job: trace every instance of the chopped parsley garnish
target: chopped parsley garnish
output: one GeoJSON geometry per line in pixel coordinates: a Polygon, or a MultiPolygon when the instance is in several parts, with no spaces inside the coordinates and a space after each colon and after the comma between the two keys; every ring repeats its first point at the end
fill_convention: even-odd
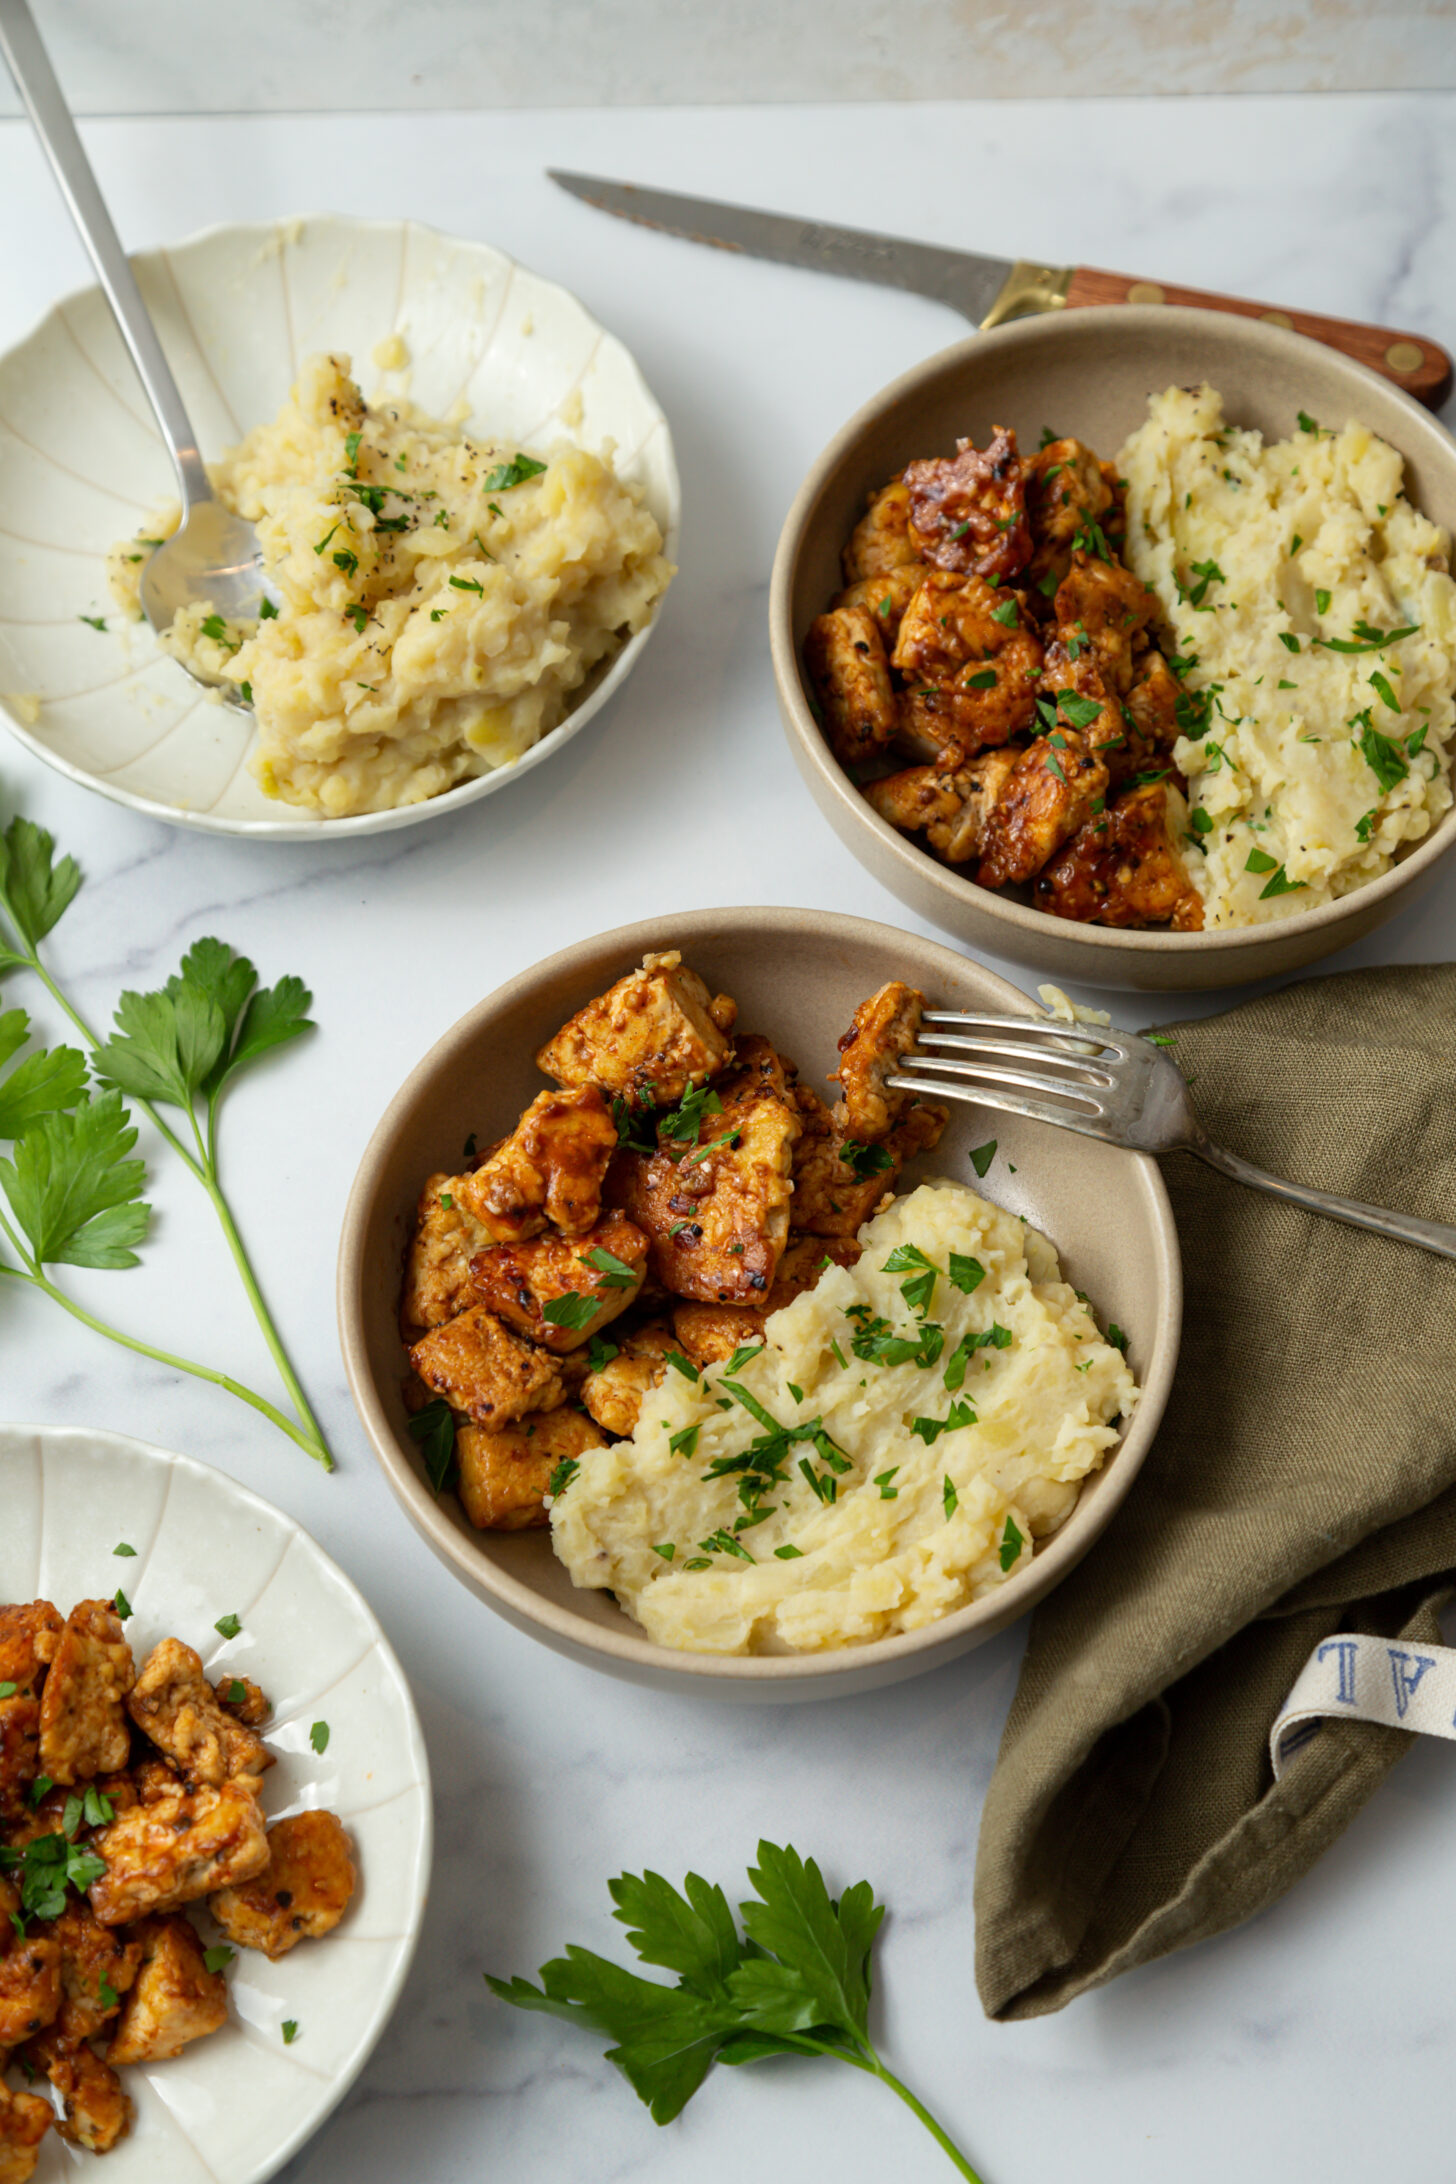
{"type": "Polygon", "coordinates": [[[351,550],[345,549],[336,552],[330,557],[334,565],[347,576],[352,576],[358,569],[358,556],[351,550]]]}
{"type": "Polygon", "coordinates": [[[1014,1519],[1008,1514],[999,1551],[1000,1568],[1006,1573],[1020,1557],[1025,1538],[1016,1525],[1014,1519]]]}
{"type": "Polygon", "coordinates": [[[1373,807],[1356,821],[1354,830],[1357,839],[1362,842],[1370,841],[1373,825],[1378,815],[1378,807],[1373,807]]]}
{"type": "Polygon", "coordinates": [[[565,1457],[560,1460],[553,1469],[548,1480],[546,1492],[553,1500],[563,1494],[580,1469],[579,1461],[571,1457],[565,1457]]]}
{"type": "Polygon", "coordinates": [[[284,2020],[281,2029],[284,2045],[291,2045],[297,2037],[299,2029],[298,2022],[294,2020],[284,2020]]]}
{"type": "Polygon", "coordinates": [[[1331,602],[1331,593],[1326,589],[1316,588],[1315,598],[1317,613],[1322,617],[1328,612],[1331,602]]]}
{"type": "Polygon", "coordinates": [[[985,1278],[985,1269],[979,1260],[972,1256],[951,1252],[949,1256],[948,1277],[955,1288],[965,1295],[972,1294],[985,1278]]]}
{"type": "Polygon", "coordinates": [[[204,1952],[204,1963],[208,1974],[217,1974],[235,1959],[236,1951],[224,1943],[207,1948],[204,1952]]]}
{"type": "Polygon", "coordinates": [[[678,1430],[669,1437],[669,1444],[670,1453],[690,1458],[695,1454],[701,1426],[696,1423],[678,1430]]]}
{"type": "Polygon", "coordinates": [[[962,687],[971,690],[983,690],[996,687],[998,680],[997,671],[987,668],[966,676],[962,679],[962,687]]]}
{"type": "Polygon", "coordinates": [[[698,1369],[687,1357],[675,1350],[670,1350],[665,1353],[665,1363],[693,1383],[699,1382],[701,1376],[698,1369]]]}
{"type": "Polygon", "coordinates": [[[88,626],[101,633],[107,633],[107,623],[105,617],[97,616],[82,615],[78,618],[88,626]]]}
{"type": "Polygon", "coordinates": [[[632,1288],[638,1281],[637,1273],[631,1266],[613,1254],[600,1247],[578,1257],[581,1263],[590,1267],[600,1275],[600,1287],[611,1289],[632,1288]]]}
{"type": "Polygon", "coordinates": [[[261,601],[259,613],[260,621],[278,618],[278,608],[266,595],[261,601]]]}
{"type": "Polygon", "coordinates": [[[1321,429],[1317,422],[1301,409],[1297,413],[1297,421],[1300,431],[1308,434],[1315,435],[1319,433],[1321,429]]]}
{"type": "Polygon", "coordinates": [[[1266,874],[1277,869],[1277,860],[1258,847],[1251,848],[1244,870],[1254,874],[1266,874]]]}
{"type": "Polygon", "coordinates": [[[494,467],[482,481],[482,489],[489,493],[510,489],[544,472],[546,464],[518,453],[508,463],[494,467]]]}
{"type": "Polygon", "coordinates": [[[1197,583],[1184,591],[1183,595],[1189,605],[1196,610],[1201,610],[1212,582],[1227,582],[1226,576],[1214,559],[1209,559],[1202,562],[1191,563],[1191,574],[1198,579],[1197,583]]]}
{"type": "Polygon", "coordinates": [[[948,1474],[943,1478],[942,1496],[945,1515],[947,1522],[953,1517],[958,1508],[958,1495],[954,1484],[948,1474]]]}
{"type": "Polygon", "coordinates": [[[1291,881],[1287,876],[1284,866],[1281,864],[1272,875],[1260,893],[1260,900],[1270,899],[1287,893],[1304,889],[1308,883],[1291,881]]]}
{"type": "Polygon", "coordinates": [[[1408,625],[1382,631],[1362,619],[1355,622],[1353,639],[1320,638],[1313,641],[1322,647],[1345,654],[1357,654],[1384,650],[1396,643],[1419,632],[1421,625],[1408,625]]]}
{"type": "Polygon", "coordinates": [[[1010,1347],[1013,1338],[1010,1330],[994,1321],[991,1327],[978,1334],[969,1333],[962,1338],[948,1359],[943,1377],[943,1384],[953,1394],[962,1387],[969,1362],[979,1350],[991,1348],[1000,1350],[1010,1347]]]}
{"type": "Polygon", "coordinates": [[[243,1627],[239,1615],[231,1612],[216,1620],[214,1629],[226,1640],[230,1640],[238,1636],[243,1627]]]}
{"type": "Polygon", "coordinates": [[[725,1528],[719,1528],[698,1543],[700,1552],[707,1554],[723,1553],[753,1564],[755,1558],[744,1544],[725,1528]]]}
{"type": "Polygon", "coordinates": [[[18,1686],[16,1682],[8,1680],[0,1683],[0,1702],[15,1696],[18,1690],[18,1686]]]}
{"type": "Polygon", "coordinates": [[[247,1696],[246,1687],[241,1679],[233,1679],[229,1684],[226,1695],[227,1703],[235,1706],[243,1704],[247,1696]]]}
{"type": "Polygon", "coordinates": [[[120,1620],[124,1622],[131,1617],[133,1610],[123,1591],[119,1587],[113,1597],[113,1607],[120,1620]]]}
{"type": "Polygon", "coordinates": [[[222,616],[214,613],[204,617],[200,625],[201,633],[212,640],[227,645],[230,650],[235,651],[240,650],[240,641],[232,639],[229,634],[226,622],[222,616]]]}
{"type": "Polygon", "coordinates": [[[588,1361],[590,1372],[597,1373],[601,1371],[620,1354],[619,1347],[594,1334],[589,1340],[588,1351],[588,1361]]]}
{"type": "Polygon", "coordinates": [[[862,1144],[853,1139],[846,1139],[840,1149],[840,1161],[852,1169],[858,1179],[867,1180],[890,1169],[893,1165],[893,1157],[885,1146],[877,1144],[862,1144]]]}
{"type": "Polygon", "coordinates": [[[762,1353],[765,1344],[760,1343],[751,1345],[741,1345],[736,1348],[725,1367],[725,1375],[730,1377],[738,1375],[746,1365],[762,1353]]]}
{"type": "Polygon", "coordinates": [[[346,466],[349,478],[357,478],[358,451],[363,437],[362,430],[349,431],[345,438],[346,466]]]}
{"type": "Polygon", "coordinates": [[[1001,625],[1007,627],[1016,627],[1018,620],[1018,609],[1015,599],[1009,599],[991,611],[991,619],[1001,625]]]}
{"type": "Polygon", "coordinates": [[[1276,633],[1282,645],[1291,653],[1299,653],[1301,649],[1300,640],[1293,632],[1281,631],[1276,633]]]}
{"type": "Polygon", "coordinates": [[[22,1850],[0,1845],[0,1870],[9,1869],[17,1874],[20,1898],[19,1922],[31,1919],[53,1921],[64,1911],[68,1885],[83,1893],[107,1871],[106,1862],[90,1850],[77,1849],[65,1834],[52,1832],[33,1838],[22,1850]]]}
{"type": "Polygon", "coordinates": [[[997,1149],[997,1140],[991,1140],[970,1151],[969,1157],[977,1178],[984,1179],[988,1171],[997,1149]]]}
{"type": "Polygon", "coordinates": [[[602,1300],[596,1296],[583,1295],[574,1291],[568,1291],[561,1296],[550,1300],[541,1307],[541,1317],[547,1324],[579,1332],[585,1328],[602,1308],[602,1300]]]}
{"type": "Polygon", "coordinates": [[[1126,1353],[1128,1345],[1128,1338],[1126,1334],[1115,1322],[1110,1322],[1107,1331],[1107,1340],[1110,1344],[1121,1352],[1126,1353]]]}
{"type": "Polygon", "coordinates": [[[1369,680],[1383,703],[1391,710],[1398,714],[1401,710],[1400,702],[1395,695],[1390,683],[1383,673],[1377,670],[1371,673],[1369,680]]]}
{"type": "Polygon", "coordinates": [[[1376,776],[1383,793],[1387,793],[1409,774],[1408,760],[1397,742],[1373,727],[1368,711],[1356,717],[1364,722],[1357,747],[1376,776]]]}
{"type": "Polygon", "coordinates": [[[328,1722],[316,1721],[310,1727],[310,1743],[315,1753],[321,1756],[327,1749],[330,1739],[330,1728],[328,1722]]]}
{"type": "Polygon", "coordinates": [[[873,1482],[879,1489],[880,1498],[887,1501],[898,1497],[898,1490],[892,1483],[900,1467],[894,1466],[876,1476],[873,1482]]]}
{"type": "Polygon", "coordinates": [[[125,1542],[120,1542],[113,1550],[113,1556],[118,1557],[135,1558],[137,1551],[133,1546],[125,1542]]]}
{"type": "Polygon", "coordinates": [[[723,1111],[721,1099],[708,1085],[690,1085],[685,1091],[677,1108],[665,1116],[658,1125],[658,1138],[664,1142],[664,1150],[695,1144],[699,1138],[704,1118],[710,1115],[721,1115],[723,1111]]]}
{"type": "Polygon", "coordinates": [[[789,1542],[774,1549],[774,1555],[776,1559],[795,1559],[803,1557],[803,1551],[789,1542]]]}
{"type": "Polygon", "coordinates": [[[358,604],[346,610],[345,618],[352,621],[356,634],[363,635],[369,617],[367,609],[363,605],[358,604]]]}
{"type": "Polygon", "coordinates": [[[443,1397],[436,1397],[408,1418],[408,1430],[411,1438],[419,1445],[429,1481],[436,1498],[444,1491],[454,1470],[456,1449],[456,1422],[450,1406],[443,1397]]]}
{"type": "Polygon", "coordinates": [[[670,1562],[674,1559],[676,1550],[674,1542],[664,1542],[652,1544],[652,1551],[665,1561],[670,1562]]]}
{"type": "Polygon", "coordinates": [[[448,579],[449,586],[464,591],[472,591],[483,598],[483,585],[477,580],[462,578],[452,574],[448,579]]]}
{"type": "Polygon", "coordinates": [[[830,1345],[831,1351],[842,1370],[848,1370],[848,1363],[837,1341],[832,1341],[830,1345]]]}

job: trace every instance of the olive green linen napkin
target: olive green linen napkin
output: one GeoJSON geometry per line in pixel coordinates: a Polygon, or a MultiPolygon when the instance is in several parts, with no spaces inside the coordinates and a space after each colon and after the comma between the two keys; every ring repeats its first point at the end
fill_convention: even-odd
{"type": "MultiPolygon", "coordinates": [[[[1047,2013],[1126,1970],[1233,1926],[1278,1897],[1336,1838],[1413,1740],[1407,1733],[1355,1722],[1328,1726],[1292,1757],[1276,1787],[1266,1748],[1272,1722],[1314,1644],[1343,1628],[1432,1642],[1456,1571],[1456,1264],[1285,1206],[1177,1154],[1163,1163],[1182,1245],[1186,1289],[1180,1370],[1157,1440],[1125,1503],[1086,1560],[1038,1610],[982,1819],[976,1879],[977,1981],[987,2015],[1007,2020],[1047,2013]]],[[[1349,972],[1289,987],[1212,1018],[1171,1028],[1209,1136],[1278,1175],[1452,1223],[1456,1212],[1456,965],[1349,972]]]]}

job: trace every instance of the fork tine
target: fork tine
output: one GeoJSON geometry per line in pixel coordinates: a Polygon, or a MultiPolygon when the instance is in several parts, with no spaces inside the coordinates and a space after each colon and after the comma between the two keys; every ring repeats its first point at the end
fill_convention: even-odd
{"type": "Polygon", "coordinates": [[[896,1075],[885,1080],[889,1085],[935,1099],[948,1099],[962,1103],[1006,1112],[1067,1129],[1102,1140],[1118,1142],[1099,1115],[1082,1112],[995,1087],[943,1082],[896,1075]]]}
{"type": "Polygon", "coordinates": [[[923,1012],[922,1023],[959,1031],[1003,1033],[1017,1037],[1034,1036],[1051,1049],[1057,1042],[1090,1044],[1125,1058],[1132,1050],[1137,1037],[1114,1028],[1082,1023],[1067,1024],[1057,1019],[989,1012],[928,1011],[923,1012]]]}
{"type": "Polygon", "coordinates": [[[1051,1101],[1066,1101],[1071,1111],[1103,1114],[1106,1105],[1093,1087],[950,1057],[909,1055],[906,1062],[935,1081],[942,1081],[936,1073],[945,1072],[949,1078],[976,1084],[987,1083],[1023,1091],[1032,1096],[1051,1101]]]}
{"type": "MultiPolygon", "coordinates": [[[[942,1047],[994,1060],[1032,1062],[1043,1068],[1075,1070],[1086,1080],[1110,1088],[1115,1082],[1111,1067],[1095,1053],[1078,1053],[1062,1049],[980,1037],[967,1037],[951,1032],[922,1032],[918,1043],[921,1048],[942,1047]]],[[[927,1055],[911,1050],[905,1058],[913,1062],[924,1060],[939,1061],[945,1058],[939,1054],[927,1055]]]]}

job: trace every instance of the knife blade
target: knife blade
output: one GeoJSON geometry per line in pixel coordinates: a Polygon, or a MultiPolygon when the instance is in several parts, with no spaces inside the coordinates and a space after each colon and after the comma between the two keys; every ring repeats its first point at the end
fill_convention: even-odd
{"type": "Polygon", "coordinates": [[[673,236],[774,262],[906,290],[945,304],[984,330],[1043,311],[1107,304],[1186,305],[1254,318],[1304,334],[1350,356],[1433,408],[1443,400],[1452,383],[1452,360],[1444,349],[1424,336],[1296,311],[1285,311],[1255,301],[1152,282],[1088,267],[1054,266],[964,252],[866,231],[550,168],[547,175],[568,193],[597,208],[673,236]]]}

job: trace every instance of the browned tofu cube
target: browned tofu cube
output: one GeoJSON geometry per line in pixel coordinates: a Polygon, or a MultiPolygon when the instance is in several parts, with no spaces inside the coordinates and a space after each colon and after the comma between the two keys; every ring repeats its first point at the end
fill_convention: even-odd
{"type": "Polygon", "coordinates": [[[895,733],[900,715],[882,628],[870,608],[855,606],[837,608],[814,619],[805,638],[805,659],[832,747],[843,764],[854,768],[879,758],[895,733]]]}
{"type": "Polygon", "coordinates": [[[0,1874],[0,2052],[24,2042],[53,2022],[61,2004],[61,1945],[54,1934],[33,1923],[25,1935],[17,1933],[14,1923],[20,1912],[20,1893],[13,1883],[0,1874]]]}
{"type": "Polygon", "coordinates": [[[635,1302],[647,1274],[648,1242],[641,1230],[618,1213],[608,1213],[583,1236],[568,1239],[553,1232],[518,1245],[495,1245],[471,1259],[471,1274],[478,1302],[535,1343],[560,1353],[582,1346],[635,1302]]]}
{"type": "Polygon", "coordinates": [[[53,2120],[53,2111],[45,2100],[33,2094],[12,2089],[0,2078],[0,2184],[29,2184],[38,2163],[40,2145],[53,2120]]]}
{"type": "Polygon", "coordinates": [[[35,1692],[46,1668],[54,1657],[64,1626],[63,1620],[56,1608],[47,1600],[26,1604],[0,1605],[0,1683],[11,1682],[26,1692],[35,1692]]]}
{"type": "Polygon", "coordinates": [[[947,1110],[922,1100],[911,1104],[878,1143],[866,1144],[849,1134],[842,1106],[831,1115],[807,1088],[801,1088],[801,1101],[818,1109],[795,1154],[792,1217],[795,1227],[830,1249],[834,1240],[849,1240],[893,1190],[902,1165],[917,1154],[934,1149],[948,1120],[947,1110]]]}
{"type": "Polygon", "coordinates": [[[249,1882],[220,1892],[211,1899],[211,1912],[230,1941],[277,1960],[302,1940],[328,1934],[344,1915],[356,1886],[356,1871],[349,1837],[335,1814],[322,1810],[308,1810],[278,1821],[268,1832],[269,1864],[249,1882]]]}
{"type": "Polygon", "coordinates": [[[427,1388],[476,1423],[496,1428],[533,1410],[553,1408],[565,1398],[566,1384],[551,1354],[530,1344],[484,1307],[473,1307],[423,1338],[408,1353],[415,1372],[427,1388]]]}
{"type": "Polygon", "coordinates": [[[654,1154],[625,1152],[614,1165],[608,1191],[651,1240],[653,1271],[673,1294],[706,1302],[758,1305],[771,1289],[788,1235],[792,1149],[801,1131],[782,1062],[767,1041],[755,1035],[741,1041],[735,1067],[716,1088],[722,1110],[702,1116],[697,1139],[654,1154]]]}
{"type": "Polygon", "coordinates": [[[120,2000],[133,1985],[141,1954],[141,1944],[127,1931],[102,1925],[95,1917],[86,1898],[68,1894],[63,1911],[50,1928],[61,1949],[62,2002],[56,2023],[58,2032],[72,2044],[95,2037],[116,2013],[120,2000]]]}
{"type": "Polygon", "coordinates": [[[134,2108],[114,2069],[100,2058],[83,2039],[66,2036],[57,2026],[39,2035],[24,2050],[24,2060],[33,2068],[43,2072],[62,2099],[62,2113],[56,2124],[58,2135],[68,2143],[97,2154],[109,2152],[129,2132],[134,2108]]]}
{"type": "Polygon", "coordinates": [[[271,1711],[270,1702],[260,1687],[248,1677],[229,1675],[219,1679],[213,1688],[217,1700],[236,1720],[253,1729],[259,1728],[268,1718],[271,1711]]]}
{"type": "Polygon", "coordinates": [[[841,558],[846,585],[852,585],[921,560],[921,549],[910,530],[911,500],[908,486],[898,477],[872,497],[866,514],[856,526],[841,558]]]}
{"type": "Polygon", "coordinates": [[[41,1770],[57,1784],[69,1785],[124,1766],[130,1751],[130,1730],[123,1704],[134,1680],[133,1660],[119,1617],[110,1601],[94,1600],[79,1602],[67,1619],[45,1678],[40,1711],[39,1759],[41,1770]]]}
{"type": "Polygon", "coordinates": [[[545,1412],[532,1414],[494,1431],[467,1425],[457,1432],[456,1452],[460,1476],[459,1495],[469,1520],[478,1528],[510,1531],[543,1526],[550,1521],[544,1502],[553,1475],[564,1461],[577,1460],[607,1443],[592,1418],[565,1406],[545,1412]]]}
{"type": "Polygon", "coordinates": [[[407,1342],[417,1340],[423,1332],[442,1324],[476,1301],[470,1279],[469,1258],[494,1242],[493,1234],[467,1210],[462,1193],[468,1178],[442,1173],[430,1176],[419,1199],[414,1233],[408,1250],[400,1308],[400,1328],[407,1342]]]}
{"type": "Polygon", "coordinates": [[[267,1861],[265,1826],[257,1800],[245,1783],[229,1782],[217,1788],[174,1791],[122,1813],[94,1838],[93,1848],[108,1868],[89,1890],[93,1910],[102,1924],[115,1925],[152,1913],[172,1910],[220,1887],[251,1878],[267,1861]]]}
{"type": "Polygon", "coordinates": [[[140,1929],[142,1956],[137,1978],[125,2002],[106,2059],[114,2066],[165,2061],[178,2055],[186,2044],[217,2031],[228,2018],[227,1986],[222,1974],[207,1971],[202,1943],[185,1915],[147,1917],[140,1929]]]}
{"type": "Polygon", "coordinates": [[[667,1370],[666,1353],[680,1346],[671,1326],[658,1320],[623,1337],[618,1353],[588,1375],[582,1387],[582,1400],[594,1421],[611,1434],[626,1437],[634,1431],[645,1396],[662,1380],[667,1370]]]}
{"type": "Polygon", "coordinates": [[[900,981],[890,981],[858,1006],[849,1029],[840,1040],[840,1063],[833,1075],[841,1085],[848,1135],[866,1144],[883,1138],[913,1095],[890,1087],[886,1079],[900,1072],[905,1054],[915,1046],[925,1006],[924,995],[900,981]]]}
{"type": "Polygon", "coordinates": [[[627,975],[573,1016],[536,1056],[538,1067],[565,1086],[595,1085],[638,1106],[675,1106],[689,1086],[709,1082],[725,1067],[731,1053],[736,1006],[727,995],[712,996],[703,980],[683,963],[677,950],[646,956],[642,968],[627,975]]]}
{"type": "Polygon", "coordinates": [[[191,1785],[205,1784],[214,1787],[236,1777],[259,1778],[274,1758],[260,1738],[220,1704],[205,1676],[199,1654],[175,1638],[165,1638],[154,1648],[140,1671],[127,1703],[133,1721],[191,1785]]]}
{"type": "Polygon", "coordinates": [[[451,1195],[486,1232],[485,1242],[519,1243],[552,1225],[569,1235],[585,1234],[599,1216],[603,1178],[618,1141],[617,1129],[603,1095],[594,1084],[574,1089],[542,1093],[530,1104],[512,1135],[500,1143],[471,1175],[458,1178],[451,1195]]]}

